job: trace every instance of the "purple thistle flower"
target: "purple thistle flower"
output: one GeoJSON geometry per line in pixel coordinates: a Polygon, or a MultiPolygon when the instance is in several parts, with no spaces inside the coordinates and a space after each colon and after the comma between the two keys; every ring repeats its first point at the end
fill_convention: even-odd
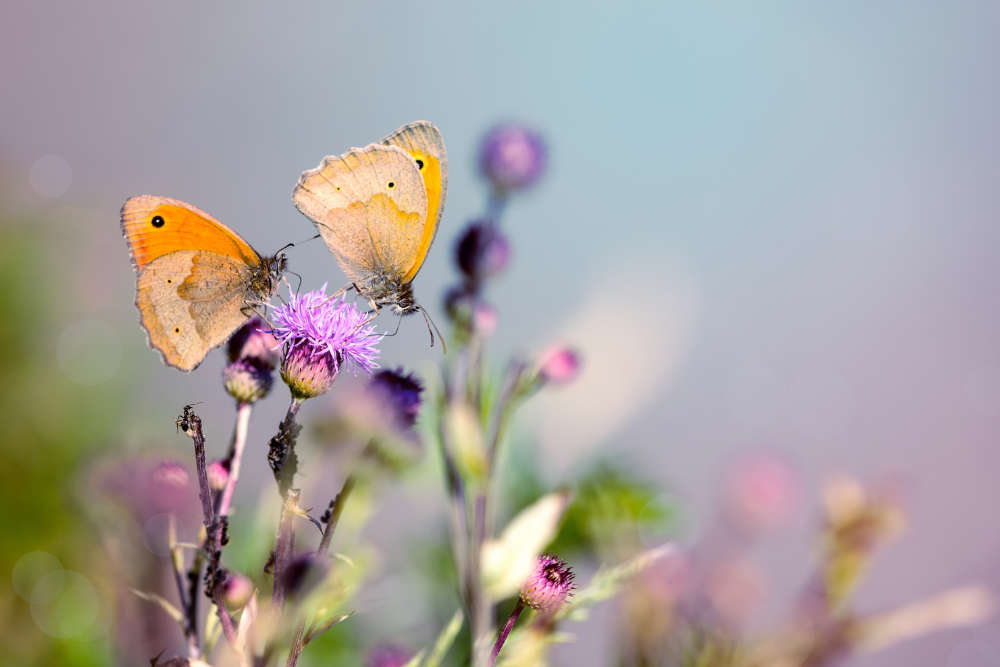
{"type": "Polygon", "coordinates": [[[474,283],[479,283],[484,279],[501,273],[508,264],[510,255],[510,245],[507,239],[498,228],[488,221],[474,222],[467,227],[456,246],[456,260],[459,267],[468,279],[474,283]]]}
{"type": "Polygon", "coordinates": [[[377,344],[382,338],[375,333],[375,326],[367,323],[367,316],[343,298],[328,300],[325,284],[321,289],[300,294],[292,294],[288,303],[276,309],[271,317],[274,323],[272,334],[283,345],[282,376],[296,398],[310,398],[326,392],[344,365],[349,367],[356,373],[358,369],[371,373],[377,366],[378,351],[377,344]]]}
{"type": "Polygon", "coordinates": [[[267,324],[259,317],[253,317],[233,333],[227,344],[227,355],[230,362],[235,362],[242,359],[253,358],[259,361],[260,365],[273,369],[277,366],[280,360],[280,345],[269,330],[267,324]]]}
{"type": "Polygon", "coordinates": [[[517,125],[502,125],[494,128],[486,135],[481,144],[479,160],[481,170],[498,192],[507,192],[533,185],[540,177],[544,170],[546,162],[546,147],[541,137],[530,129],[517,125]]]}
{"type": "Polygon", "coordinates": [[[214,491],[222,491],[225,487],[229,479],[230,471],[230,463],[222,459],[216,459],[208,463],[207,468],[207,476],[210,488],[214,491]]]}
{"type": "Polygon", "coordinates": [[[421,403],[422,384],[412,374],[408,374],[401,369],[395,371],[391,370],[381,370],[373,376],[368,386],[368,391],[372,397],[376,399],[399,425],[405,428],[412,428],[415,424],[421,403]]]}
{"type": "Polygon", "coordinates": [[[552,612],[558,609],[568,598],[574,589],[574,583],[575,575],[567,564],[552,554],[542,554],[539,558],[534,572],[522,586],[520,593],[520,597],[523,602],[534,609],[546,612],[552,612]]]}

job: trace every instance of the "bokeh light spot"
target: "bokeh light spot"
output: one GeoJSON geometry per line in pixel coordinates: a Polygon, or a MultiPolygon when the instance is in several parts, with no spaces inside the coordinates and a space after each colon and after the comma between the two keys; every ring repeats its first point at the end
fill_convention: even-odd
{"type": "Polygon", "coordinates": [[[67,639],[74,638],[79,639],[94,638],[101,630],[103,616],[101,606],[100,595],[88,578],[79,573],[66,570],[57,570],[51,572],[39,580],[31,594],[31,613],[38,627],[46,634],[53,637],[67,639]]]}
{"type": "Polygon", "coordinates": [[[25,600],[29,600],[38,581],[51,572],[61,570],[63,566],[56,557],[49,553],[41,551],[34,551],[26,554],[19,559],[12,569],[11,578],[12,587],[17,594],[25,600]]]}
{"type": "Polygon", "coordinates": [[[55,155],[44,155],[36,160],[31,167],[29,173],[29,180],[32,187],[38,195],[48,198],[58,198],[67,192],[72,182],[72,169],[67,161],[63,157],[55,155]]]}

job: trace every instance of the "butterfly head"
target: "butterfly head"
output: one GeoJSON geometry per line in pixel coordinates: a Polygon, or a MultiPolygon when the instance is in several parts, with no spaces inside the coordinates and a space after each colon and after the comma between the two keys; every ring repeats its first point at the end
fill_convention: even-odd
{"type": "Polygon", "coordinates": [[[262,258],[261,264],[255,269],[250,279],[248,287],[251,294],[263,298],[270,298],[277,289],[280,280],[287,269],[287,258],[284,252],[279,252],[271,257],[262,258]]]}

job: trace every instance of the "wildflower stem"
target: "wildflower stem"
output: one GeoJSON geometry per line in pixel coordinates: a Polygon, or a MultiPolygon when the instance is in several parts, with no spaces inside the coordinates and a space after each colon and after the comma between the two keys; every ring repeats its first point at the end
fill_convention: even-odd
{"type": "Polygon", "coordinates": [[[252,403],[239,403],[237,409],[237,415],[232,449],[229,462],[229,474],[226,485],[223,490],[219,506],[219,516],[228,516],[230,510],[235,487],[239,477],[242,457],[247,440],[249,422],[252,410],[252,403]]]}
{"type": "Polygon", "coordinates": [[[173,573],[178,593],[179,603],[184,615],[184,635],[188,645],[188,658],[196,659],[200,657],[200,652],[197,635],[196,619],[192,619],[189,613],[191,606],[188,600],[188,593],[184,580],[183,555],[182,549],[177,544],[176,516],[171,513],[168,518],[168,543],[170,551],[171,568],[173,573]]]}
{"type": "Polygon", "coordinates": [[[491,666],[495,664],[499,654],[505,642],[517,621],[525,606],[522,600],[518,598],[510,616],[501,630],[492,651],[490,662],[491,666]]]}
{"type": "Polygon", "coordinates": [[[216,520],[210,488],[208,484],[205,445],[201,419],[191,410],[190,406],[185,406],[183,415],[176,421],[193,441],[196,467],[199,484],[199,496],[202,506],[204,524],[206,532],[206,551],[209,556],[209,568],[206,576],[208,591],[214,602],[223,630],[228,642],[235,647],[237,639],[233,621],[221,600],[221,592],[218,585],[221,555],[221,544],[224,527],[224,522],[216,520]]]}
{"type": "Polygon", "coordinates": [[[335,498],[330,504],[328,512],[327,524],[317,551],[324,554],[328,552],[334,531],[338,523],[347,501],[352,491],[356,484],[356,477],[352,474],[347,476],[340,491],[335,498]]]}

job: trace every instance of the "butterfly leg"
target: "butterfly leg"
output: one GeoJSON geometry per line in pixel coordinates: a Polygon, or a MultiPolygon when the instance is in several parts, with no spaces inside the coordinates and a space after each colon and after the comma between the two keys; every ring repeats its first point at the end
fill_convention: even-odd
{"type": "Polygon", "coordinates": [[[352,282],[346,285],[335,292],[325,299],[320,305],[325,305],[335,299],[346,293],[348,291],[352,289],[360,293],[355,283],[352,282]]]}

